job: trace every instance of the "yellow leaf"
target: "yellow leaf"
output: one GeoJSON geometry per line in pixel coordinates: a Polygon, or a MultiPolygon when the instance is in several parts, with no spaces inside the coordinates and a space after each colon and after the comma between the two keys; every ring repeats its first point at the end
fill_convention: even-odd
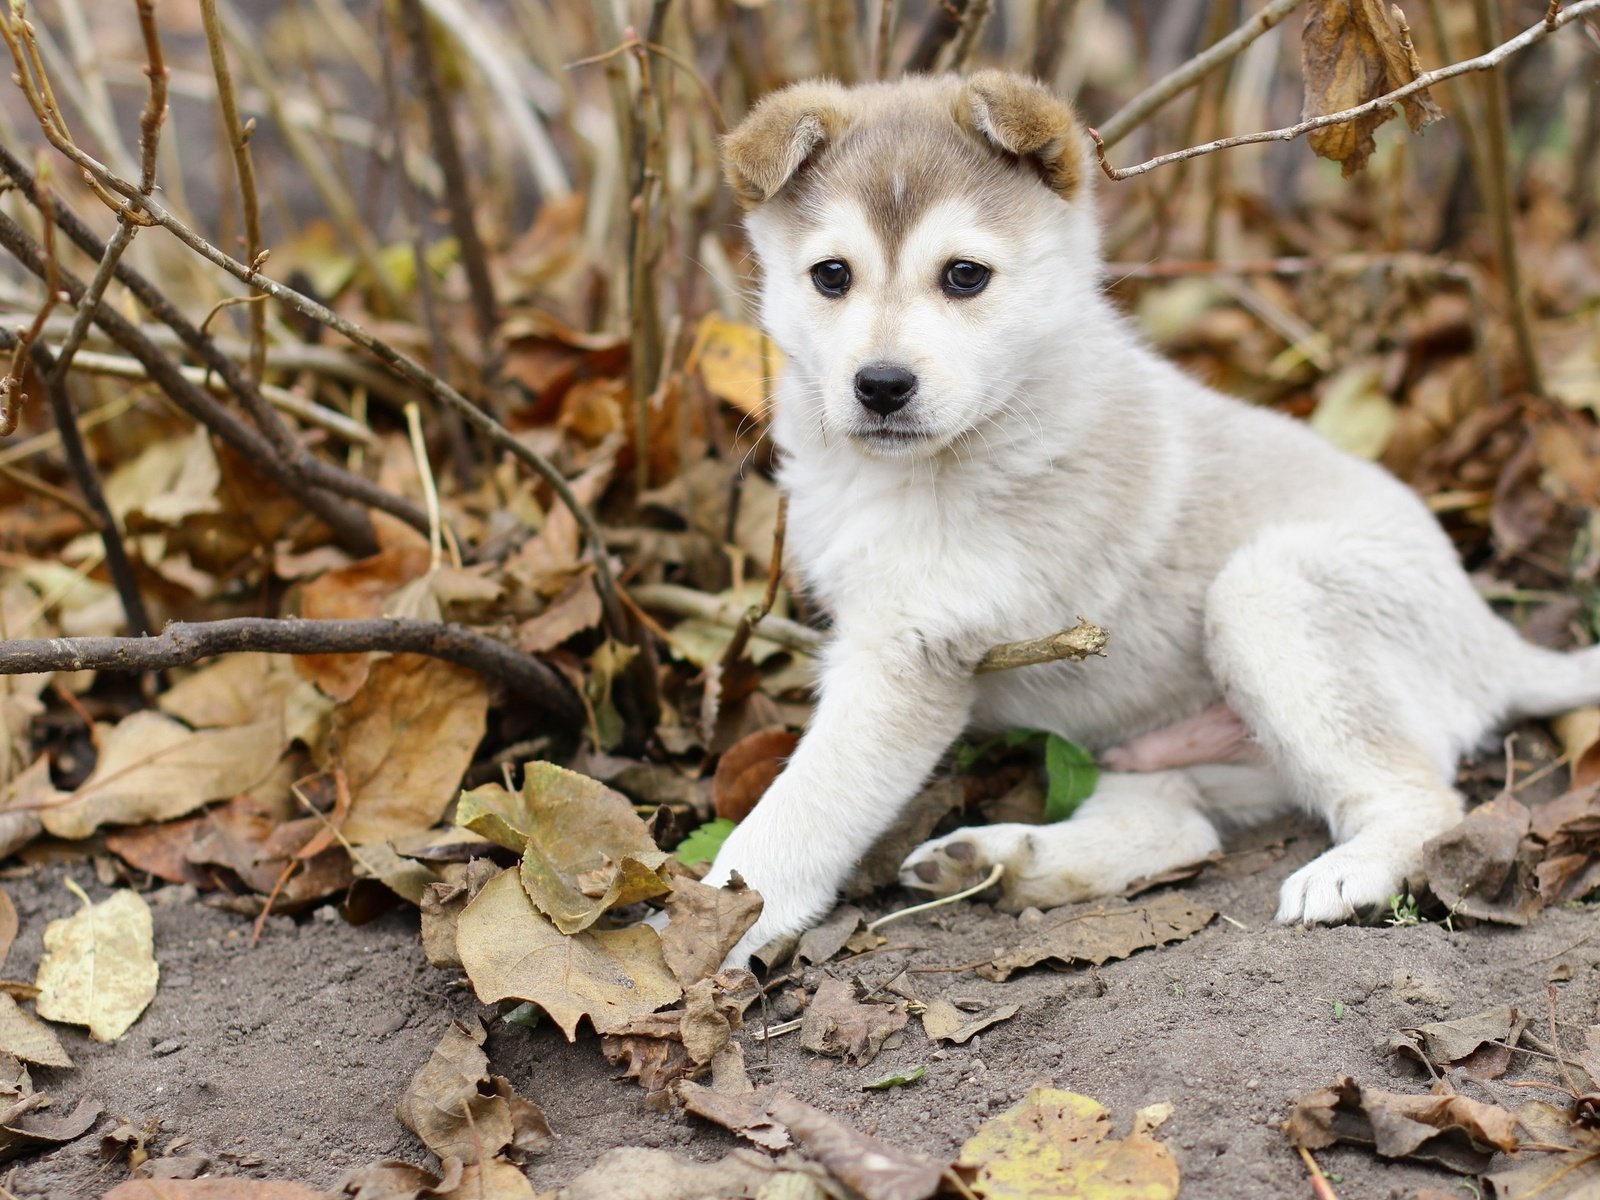
{"type": "Polygon", "coordinates": [[[1346,368],[1328,380],[1309,422],[1311,427],[1335,445],[1360,458],[1375,460],[1382,455],[1399,419],[1394,403],[1379,387],[1379,368],[1373,363],[1359,363],[1346,368]]]}
{"type": "Polygon", "coordinates": [[[149,907],[137,893],[124,888],[95,905],[69,880],[66,885],[84,902],[84,908],[69,918],[49,922],[44,934],[44,953],[35,980],[39,993],[36,1003],[39,1014],[49,1020],[86,1026],[97,1041],[113,1042],[128,1030],[155,995],[160,972],[153,953],[153,925],[149,907]]]}
{"type": "Polygon", "coordinates": [[[777,375],[783,360],[781,353],[759,329],[727,320],[715,313],[708,313],[701,321],[693,357],[708,391],[746,413],[758,416],[765,415],[770,392],[769,381],[777,375]]]}
{"type": "Polygon", "coordinates": [[[1033,1090],[1024,1101],[983,1124],[963,1147],[957,1164],[972,1180],[972,1190],[986,1200],[1176,1200],[1180,1175],[1167,1147],[1137,1132],[1122,1140],[1110,1138],[1110,1113],[1092,1098],[1063,1090],[1041,1088],[1033,1090]]]}
{"type": "Polygon", "coordinates": [[[604,1033],[677,1000],[683,993],[664,962],[660,939],[653,929],[643,926],[565,936],[533,905],[515,871],[505,871],[488,882],[461,914],[457,929],[457,952],[478,998],[486,1004],[509,998],[531,1002],[541,1007],[572,1041],[579,1021],[587,1015],[598,1032],[604,1033]]]}
{"type": "Polygon", "coordinates": [[[269,774],[283,749],[285,740],[281,721],[266,721],[230,729],[193,731],[169,717],[153,711],[136,712],[102,735],[99,759],[89,777],[65,802],[44,807],[39,815],[46,831],[58,837],[77,839],[87,837],[103,824],[139,824],[179,817],[208,802],[231,797],[249,789],[269,774]]]}

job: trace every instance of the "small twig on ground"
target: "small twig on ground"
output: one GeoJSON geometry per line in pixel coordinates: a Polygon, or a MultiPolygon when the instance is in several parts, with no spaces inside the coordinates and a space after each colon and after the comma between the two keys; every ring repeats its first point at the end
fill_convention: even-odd
{"type": "Polygon", "coordinates": [[[1338,1200],[1329,1180],[1306,1148],[1298,1147],[1298,1151],[1311,1176],[1312,1191],[1318,1200],[1338,1200]]]}
{"type": "Polygon", "coordinates": [[[1106,141],[1095,129],[1086,131],[1095,142],[1099,164],[1109,179],[1119,181],[1145,174],[1163,166],[1238,146],[1275,141],[1290,141],[1314,130],[1343,123],[1389,107],[1407,97],[1455,77],[1477,71],[1489,70],[1541,40],[1556,29],[1600,10],[1600,0],[1578,0],[1560,12],[1552,23],[1542,19],[1519,35],[1476,57],[1420,74],[1408,84],[1358,106],[1308,119],[1297,124],[1277,129],[1219,139],[1155,157],[1125,168],[1113,167],[1105,157],[1106,141]]]}
{"type": "Polygon", "coordinates": [[[986,878],[973,886],[949,895],[894,911],[877,919],[866,926],[867,932],[875,932],[883,926],[907,916],[952,904],[981,892],[993,885],[1000,879],[1004,871],[1004,864],[995,863],[986,878]]]}
{"type": "Polygon", "coordinates": [[[772,548],[767,581],[761,601],[747,610],[736,626],[721,659],[722,668],[726,671],[743,654],[754,627],[768,617],[774,605],[781,582],[783,553],[786,534],[787,496],[780,493],[774,528],[772,548]]]}
{"type": "Polygon", "coordinates": [[[1554,982],[1547,981],[1546,988],[1551,1029],[1551,1047],[1560,1073],[1571,1095],[1576,1098],[1580,1092],[1561,1053],[1559,1024],[1557,1017],[1557,990],[1554,982]]]}
{"type": "Polygon", "coordinates": [[[1140,92],[1098,127],[1101,139],[1106,148],[1115,145],[1170,101],[1240,54],[1250,45],[1277,25],[1305,0],[1273,0],[1242,25],[1140,92]]]}
{"type": "Polygon", "coordinates": [[[324,654],[378,652],[422,654],[474,670],[541,708],[565,727],[578,728],[584,720],[581,705],[561,677],[542,661],[488,635],[457,624],[422,620],[385,618],[340,620],[236,618],[205,622],[173,622],[158,634],[144,637],[97,637],[12,640],[0,643],[0,675],[86,670],[139,671],[163,670],[228,653],[324,654]]]}

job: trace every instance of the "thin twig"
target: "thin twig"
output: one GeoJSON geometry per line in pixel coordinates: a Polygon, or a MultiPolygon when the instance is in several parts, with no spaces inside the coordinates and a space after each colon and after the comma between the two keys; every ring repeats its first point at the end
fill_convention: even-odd
{"type": "Polygon", "coordinates": [[[949,66],[953,72],[965,73],[977,48],[982,33],[986,25],[992,9],[992,0],[969,0],[960,31],[951,54],[949,66]]]}
{"type": "Polygon", "coordinates": [[[1105,630],[1079,617],[1079,623],[1072,628],[1039,638],[993,646],[982,658],[975,669],[975,673],[981,674],[1062,660],[1080,661],[1092,655],[1103,656],[1108,639],[1105,630]]]}
{"type": "Polygon", "coordinates": [[[907,916],[952,904],[981,892],[993,885],[1000,879],[1004,871],[1004,863],[995,863],[985,879],[970,887],[949,895],[894,911],[877,919],[866,926],[867,932],[875,932],[883,926],[907,916]]]}
{"type": "MultiPolygon", "coordinates": [[[[255,175],[249,144],[254,127],[254,118],[247,124],[241,122],[233,79],[215,0],[201,0],[202,24],[216,82],[217,99],[223,124],[223,133],[230,149],[239,192],[245,231],[246,258],[253,266],[261,263],[264,248],[255,175]]],[[[249,370],[251,379],[259,385],[264,375],[266,356],[266,314],[263,304],[252,305],[249,314],[250,345],[249,370]]]]}
{"type": "MultiPolygon", "coordinates": [[[[633,176],[628,251],[630,376],[634,417],[635,491],[642,492],[649,486],[649,402],[660,368],[662,352],[659,301],[655,286],[653,225],[662,182],[661,112],[655,91],[649,56],[639,38],[629,36],[638,68],[639,86],[633,130],[633,176]]],[[[645,42],[659,43],[670,0],[653,0],[645,42]]]]}
{"type": "Polygon", "coordinates": [[[1304,1],[1302,0],[1273,0],[1242,25],[1140,92],[1098,127],[1101,139],[1106,147],[1114,146],[1167,103],[1243,52],[1248,46],[1273,28],[1304,1]]]}
{"type": "Polygon", "coordinates": [[[1552,24],[1542,19],[1522,33],[1479,56],[1419,75],[1408,84],[1358,106],[1308,119],[1298,124],[1277,129],[1219,139],[1155,157],[1125,168],[1113,167],[1105,157],[1106,142],[1094,129],[1086,131],[1095,142],[1099,164],[1109,179],[1119,181],[1145,174],[1163,166],[1238,146],[1275,141],[1291,141],[1310,131],[1346,122],[1389,107],[1407,97],[1455,77],[1477,71],[1489,70],[1541,40],[1556,29],[1600,10],[1600,0],[1579,0],[1562,10],[1552,24]]]}
{"type": "MultiPolygon", "coordinates": [[[[55,247],[52,211],[56,205],[47,183],[40,186],[39,196],[42,225],[45,296],[29,325],[18,330],[11,344],[12,355],[4,377],[0,379],[0,436],[8,436],[15,432],[29,396],[22,390],[30,348],[35,344],[60,296],[60,273],[55,247]]],[[[40,160],[41,177],[46,174],[46,163],[40,160]]]]}
{"type": "Polygon", "coordinates": [[[1337,1197],[1328,1178],[1305,1147],[1297,1147],[1298,1151],[1311,1176],[1312,1191],[1318,1200],[1337,1200],[1337,1197]]]}
{"type": "Polygon", "coordinates": [[[490,636],[458,624],[422,620],[385,618],[342,620],[235,618],[205,622],[172,622],[157,635],[130,638],[98,637],[13,640],[0,643],[0,675],[86,670],[135,671],[163,670],[230,653],[314,654],[380,652],[422,654],[474,670],[535,704],[568,729],[582,725],[582,709],[566,682],[544,662],[490,636]]]}

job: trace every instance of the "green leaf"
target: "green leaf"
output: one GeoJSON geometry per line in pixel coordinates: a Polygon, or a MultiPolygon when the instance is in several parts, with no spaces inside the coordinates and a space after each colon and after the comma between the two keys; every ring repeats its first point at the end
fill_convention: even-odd
{"type": "Polygon", "coordinates": [[[723,844],[735,827],[735,822],[725,818],[717,818],[693,830],[678,846],[675,852],[677,859],[686,866],[693,866],[713,860],[723,844]]]}
{"type": "Polygon", "coordinates": [[[522,1002],[510,1006],[500,1014],[501,1021],[505,1023],[531,1029],[537,1027],[544,1018],[543,1010],[531,1002],[522,1002]]]}
{"type": "Polygon", "coordinates": [[[1045,759],[1048,784],[1044,816],[1047,823],[1069,818],[1084,800],[1094,793],[1098,778],[1098,769],[1091,754],[1080,746],[1054,734],[1047,736],[1045,759]]]}
{"type": "Polygon", "coordinates": [[[874,1082],[862,1085],[863,1090],[886,1090],[914,1083],[922,1079],[926,1073],[926,1066],[918,1065],[907,1071],[889,1075],[874,1082]]]}

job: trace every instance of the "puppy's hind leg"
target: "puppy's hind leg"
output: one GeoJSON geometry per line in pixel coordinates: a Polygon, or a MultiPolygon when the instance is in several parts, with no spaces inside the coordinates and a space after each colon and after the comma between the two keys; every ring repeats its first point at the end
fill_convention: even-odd
{"type": "Polygon", "coordinates": [[[1404,595],[1391,559],[1395,550],[1363,532],[1329,527],[1289,526],[1273,529],[1236,553],[1209,590],[1206,612],[1207,656],[1225,696],[1299,800],[1327,819],[1336,845],[1284,882],[1277,919],[1286,923],[1338,922],[1379,907],[1421,874],[1423,844],[1461,820],[1463,800],[1444,779],[1455,763],[1448,735],[1427,717],[1452,703],[1448,674],[1429,663],[1428,622],[1441,616],[1428,610],[1426,597],[1404,595]]]}
{"type": "Polygon", "coordinates": [[[1202,798],[1192,779],[1182,770],[1136,774],[1102,773],[1095,792],[1070,819],[1048,825],[1004,824],[965,828],[919,846],[903,863],[899,877],[904,886],[946,896],[981,880],[997,862],[1005,867],[1000,880],[1001,906],[1015,911],[1031,906],[1050,907],[1118,893],[1133,881],[1205,859],[1220,848],[1218,832],[1202,810],[1202,798]]]}

